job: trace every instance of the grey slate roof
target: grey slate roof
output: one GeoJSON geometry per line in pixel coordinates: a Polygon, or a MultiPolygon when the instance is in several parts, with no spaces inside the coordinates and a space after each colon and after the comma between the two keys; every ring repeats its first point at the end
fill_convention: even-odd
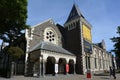
{"type": "Polygon", "coordinates": [[[32,51],[41,49],[42,50],[46,50],[56,52],[70,55],[75,55],[61,47],[49,42],[41,42],[41,43],[34,47],[30,52],[32,52],[32,51]]]}

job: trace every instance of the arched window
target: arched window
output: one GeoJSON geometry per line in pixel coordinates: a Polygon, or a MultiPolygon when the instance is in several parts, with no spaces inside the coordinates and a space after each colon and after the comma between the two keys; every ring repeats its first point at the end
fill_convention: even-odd
{"type": "Polygon", "coordinates": [[[58,36],[54,29],[51,27],[49,27],[45,29],[44,32],[44,41],[53,43],[57,45],[58,45],[58,36]]]}

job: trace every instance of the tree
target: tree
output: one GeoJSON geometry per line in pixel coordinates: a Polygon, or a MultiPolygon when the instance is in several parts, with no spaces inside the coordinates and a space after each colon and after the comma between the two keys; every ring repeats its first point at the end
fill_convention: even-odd
{"type": "Polygon", "coordinates": [[[15,61],[21,58],[21,56],[25,54],[23,50],[20,48],[16,46],[8,46],[4,48],[5,53],[7,53],[12,60],[13,61],[15,61]]]}
{"type": "Polygon", "coordinates": [[[12,70],[13,70],[11,66],[12,66],[11,60],[12,61],[16,62],[14,63],[17,64],[18,58],[19,60],[21,56],[25,54],[24,53],[23,50],[18,47],[12,47],[14,46],[13,44],[23,33],[22,31],[27,28],[28,28],[28,25],[26,25],[27,13],[27,0],[0,0],[0,40],[1,38],[4,42],[8,42],[9,43],[8,48],[7,46],[5,50],[4,50],[7,55],[8,53],[7,58],[4,58],[7,60],[7,64],[4,65],[7,65],[6,70],[6,75],[10,77],[11,71],[12,70]]]}
{"type": "Polygon", "coordinates": [[[1,38],[4,42],[8,42],[10,46],[18,37],[19,37],[23,34],[22,31],[23,30],[29,27],[28,26],[27,24],[26,26],[27,12],[27,0],[11,0],[13,1],[9,0],[0,0],[0,40],[1,38]]]}
{"type": "Polygon", "coordinates": [[[23,54],[24,55],[25,54],[23,50],[21,48],[17,47],[12,47],[10,46],[9,48],[9,46],[5,48],[7,50],[5,50],[8,55],[7,68],[6,67],[7,72],[7,76],[10,77],[12,76],[10,75],[14,75],[10,73],[13,72],[14,72],[15,76],[17,71],[16,68],[17,70],[17,65],[23,54]],[[13,66],[15,67],[12,67],[13,66]]]}
{"type": "Polygon", "coordinates": [[[112,42],[114,42],[114,50],[111,51],[115,52],[116,56],[120,58],[120,26],[118,26],[117,31],[118,37],[115,37],[111,38],[112,42]]]}
{"type": "MultiPolygon", "coordinates": [[[[112,51],[116,54],[117,60],[117,62],[119,65],[120,61],[120,26],[118,26],[117,31],[118,37],[115,37],[111,38],[111,39],[114,44],[114,49],[112,51]]],[[[117,66],[119,66],[120,68],[120,65],[117,66]]]]}
{"type": "Polygon", "coordinates": [[[12,58],[12,59],[16,60],[19,59],[23,54],[24,56],[24,51],[20,48],[18,47],[11,47],[9,48],[8,48],[7,52],[12,58]]]}

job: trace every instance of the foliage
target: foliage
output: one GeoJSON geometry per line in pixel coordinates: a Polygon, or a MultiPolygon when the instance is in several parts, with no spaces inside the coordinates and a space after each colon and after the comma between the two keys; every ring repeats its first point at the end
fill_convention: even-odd
{"type": "Polygon", "coordinates": [[[12,44],[12,42],[13,42],[20,36],[21,36],[22,33],[23,35],[22,30],[25,30],[23,29],[28,28],[28,25],[26,25],[27,13],[27,0],[0,0],[0,39],[1,39],[5,42],[9,42],[7,43],[12,44]]]}
{"type": "Polygon", "coordinates": [[[115,37],[111,38],[112,42],[114,42],[114,50],[112,50],[114,53],[115,51],[115,53],[118,59],[119,58],[120,60],[120,26],[118,26],[117,31],[118,37],[115,37]]]}
{"type": "Polygon", "coordinates": [[[19,59],[23,54],[24,56],[24,52],[21,48],[17,47],[10,47],[7,49],[7,53],[14,59],[19,59]]]}

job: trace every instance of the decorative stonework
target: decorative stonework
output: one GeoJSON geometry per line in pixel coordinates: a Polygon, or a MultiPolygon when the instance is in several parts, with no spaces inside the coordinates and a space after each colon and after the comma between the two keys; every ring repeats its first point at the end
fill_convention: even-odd
{"type": "Polygon", "coordinates": [[[50,42],[54,44],[58,45],[58,36],[54,29],[50,27],[49,27],[45,29],[44,32],[44,41],[46,42],[50,42]]]}

